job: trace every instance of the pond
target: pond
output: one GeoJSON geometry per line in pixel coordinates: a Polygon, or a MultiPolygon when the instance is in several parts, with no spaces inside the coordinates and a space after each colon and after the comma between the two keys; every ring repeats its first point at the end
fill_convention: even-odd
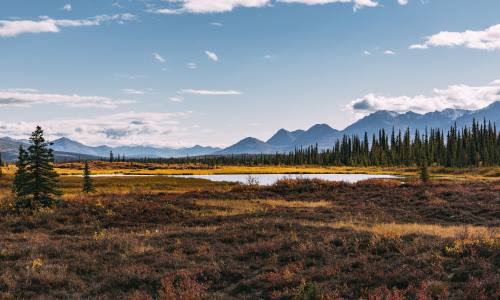
{"type": "Polygon", "coordinates": [[[269,185],[273,184],[279,180],[284,178],[289,179],[319,179],[329,181],[342,181],[350,183],[354,183],[360,181],[370,179],[396,179],[400,177],[389,175],[354,174],[225,174],[223,175],[174,175],[173,177],[205,179],[217,182],[232,182],[249,183],[250,181],[263,185],[269,185]]]}
{"type": "Polygon", "coordinates": [[[226,174],[204,175],[137,175],[115,174],[99,174],[92,177],[140,177],[159,176],[183,178],[187,178],[204,179],[216,182],[232,182],[249,183],[249,181],[263,185],[270,185],[283,178],[292,179],[319,179],[329,181],[342,181],[350,183],[354,183],[360,181],[370,179],[398,179],[401,177],[390,175],[357,174],[226,174]]]}

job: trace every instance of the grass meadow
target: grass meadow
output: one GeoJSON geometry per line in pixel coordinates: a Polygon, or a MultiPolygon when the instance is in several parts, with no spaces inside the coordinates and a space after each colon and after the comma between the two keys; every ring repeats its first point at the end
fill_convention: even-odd
{"type": "MultiPolygon", "coordinates": [[[[370,180],[353,184],[312,180],[283,180],[271,186],[242,185],[231,183],[216,183],[204,180],[163,177],[99,177],[94,179],[97,191],[89,196],[81,193],[81,177],[61,176],[61,185],[64,195],[55,207],[30,214],[15,213],[11,203],[9,170],[0,180],[0,299],[394,299],[499,299],[500,293],[500,179],[488,175],[496,170],[474,172],[475,176],[489,180],[465,180],[457,170],[441,170],[462,180],[436,180],[424,185],[411,178],[404,183],[393,180],[370,180]]],[[[77,172],[79,165],[58,165],[60,172],[77,172]]],[[[195,172],[198,166],[177,166],[168,170],[195,172]]],[[[94,168],[95,173],[108,171],[109,164],[94,168]]],[[[120,164],[112,172],[123,172],[120,164]]]]}

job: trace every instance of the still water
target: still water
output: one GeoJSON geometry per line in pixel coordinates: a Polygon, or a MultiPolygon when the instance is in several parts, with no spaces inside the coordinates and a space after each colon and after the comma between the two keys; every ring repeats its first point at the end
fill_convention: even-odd
{"type": "Polygon", "coordinates": [[[360,181],[370,179],[396,179],[400,177],[389,175],[381,175],[359,174],[225,174],[223,175],[175,175],[172,177],[190,178],[205,179],[218,182],[234,182],[247,183],[251,181],[263,185],[270,185],[283,178],[296,179],[318,179],[330,181],[342,181],[350,183],[354,183],[360,181]]]}
{"type": "MultiPolygon", "coordinates": [[[[354,183],[360,181],[370,179],[398,179],[401,177],[390,175],[356,174],[227,174],[205,175],[139,175],[117,174],[96,174],[91,177],[168,177],[187,178],[204,179],[216,182],[234,182],[247,183],[251,182],[255,184],[264,185],[272,185],[277,181],[284,178],[289,179],[319,179],[329,181],[342,181],[350,183],[354,183]]],[[[82,175],[76,175],[80,177],[82,175]]]]}

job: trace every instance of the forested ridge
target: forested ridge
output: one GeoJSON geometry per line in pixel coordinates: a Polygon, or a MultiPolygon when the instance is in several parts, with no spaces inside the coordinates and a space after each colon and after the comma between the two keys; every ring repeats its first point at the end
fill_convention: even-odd
{"type": "Polygon", "coordinates": [[[364,136],[354,135],[344,135],[342,139],[337,140],[332,148],[322,149],[317,145],[299,148],[287,153],[240,155],[215,155],[167,159],[153,158],[133,159],[134,161],[168,163],[201,163],[209,165],[313,165],[336,166],[411,166],[425,164],[449,167],[464,167],[500,165],[500,135],[497,131],[496,125],[485,121],[479,123],[475,119],[470,127],[457,128],[456,124],[447,131],[439,129],[429,129],[422,132],[418,130],[412,131],[408,128],[404,130],[393,130],[389,133],[382,129],[375,135],[369,136],[366,132],[364,136]]]}

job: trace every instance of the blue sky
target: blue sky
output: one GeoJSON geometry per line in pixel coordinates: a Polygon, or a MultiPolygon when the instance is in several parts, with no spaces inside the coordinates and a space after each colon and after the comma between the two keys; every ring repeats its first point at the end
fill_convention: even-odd
{"type": "Polygon", "coordinates": [[[268,139],[278,128],[305,129],[317,123],[327,123],[340,130],[367,113],[382,109],[404,112],[410,110],[423,113],[449,107],[475,109],[500,99],[500,0],[342,0],[194,0],[164,1],[132,0],[68,1],[1,0],[0,8],[0,136],[26,137],[36,124],[41,124],[52,139],[66,136],[90,145],[142,144],[179,147],[197,144],[227,146],[246,136],[268,139]]]}

